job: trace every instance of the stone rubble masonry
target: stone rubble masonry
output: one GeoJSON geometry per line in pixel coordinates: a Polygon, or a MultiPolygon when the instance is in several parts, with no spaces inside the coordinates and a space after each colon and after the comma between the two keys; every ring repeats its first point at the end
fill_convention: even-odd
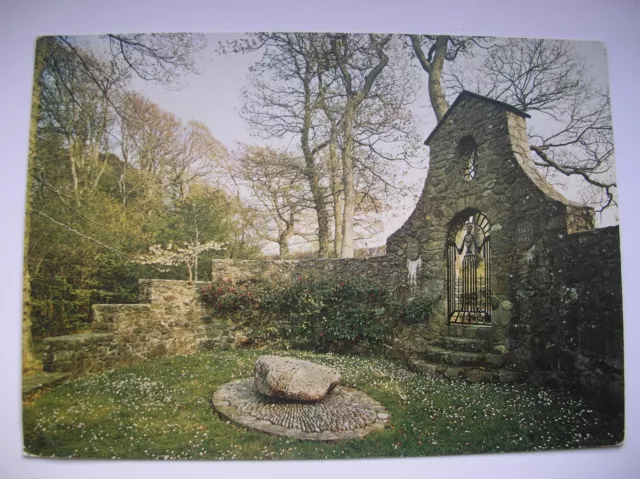
{"type": "Polygon", "coordinates": [[[76,373],[95,372],[166,356],[190,354],[202,349],[227,349],[233,346],[235,337],[232,324],[224,319],[212,318],[197,299],[197,288],[205,283],[191,283],[184,281],[143,279],[139,281],[140,299],[147,304],[110,304],[93,306],[92,332],[48,338],[43,341],[44,351],[43,356],[44,370],[48,372],[61,371],[76,373]]]}
{"type": "Polygon", "coordinates": [[[508,327],[509,359],[530,371],[529,379],[547,383],[563,388],[578,386],[589,396],[606,407],[616,410],[622,410],[624,403],[622,292],[619,227],[615,226],[570,235],[558,234],[547,238],[542,249],[532,260],[525,259],[514,279],[514,306],[512,319],[508,327]]]}
{"type": "Polygon", "coordinates": [[[212,264],[212,281],[215,283],[223,281],[237,283],[251,281],[268,282],[277,284],[297,278],[310,276],[314,277],[342,279],[349,278],[365,278],[372,282],[388,287],[404,285],[407,274],[405,264],[402,258],[390,256],[380,256],[368,258],[289,260],[241,260],[213,259],[212,264]]]}
{"type": "MultiPolygon", "coordinates": [[[[456,100],[427,141],[430,150],[428,175],[416,208],[404,224],[387,239],[386,256],[363,259],[324,259],[289,261],[214,260],[212,266],[212,282],[268,281],[278,284],[301,275],[340,279],[359,277],[380,284],[404,300],[424,296],[435,302],[434,313],[426,323],[396,325],[387,339],[385,349],[376,352],[407,361],[423,361],[434,354],[433,346],[452,344],[446,304],[446,238],[452,225],[480,211],[491,223],[492,325],[484,328],[482,348],[500,356],[505,368],[523,373],[528,380],[553,382],[564,387],[578,386],[594,397],[604,398],[610,406],[623,404],[622,299],[619,228],[594,229],[594,210],[567,200],[540,175],[533,164],[526,129],[525,115],[514,108],[465,91],[456,100]],[[470,135],[477,146],[477,171],[473,179],[465,178],[465,157],[459,145],[470,135]],[[416,241],[420,246],[421,265],[414,284],[408,281],[407,246],[415,249],[416,241]],[[525,224],[528,235],[526,241],[516,241],[525,224]]],[[[141,305],[94,305],[94,332],[81,339],[69,337],[46,339],[45,365],[51,370],[94,370],[170,354],[185,354],[203,347],[220,348],[233,347],[233,324],[208,317],[195,300],[195,286],[181,281],[141,280],[141,305]]]]}
{"type": "Polygon", "coordinates": [[[534,166],[526,130],[525,114],[510,106],[464,91],[454,103],[427,141],[430,148],[428,177],[414,211],[403,225],[387,239],[386,256],[366,259],[279,261],[251,261],[219,260],[213,262],[212,279],[226,281],[269,280],[279,282],[303,274],[337,278],[364,277],[381,284],[406,299],[424,295],[435,302],[434,313],[426,324],[397,325],[388,341],[386,355],[407,361],[428,359],[432,346],[445,342],[450,335],[446,305],[446,239],[451,225],[477,212],[484,213],[491,224],[492,325],[486,331],[486,350],[502,356],[506,367],[527,375],[530,380],[551,381],[567,387],[578,386],[594,397],[606,397],[609,404],[622,404],[622,312],[619,232],[617,228],[594,230],[594,210],[568,200],[543,178],[534,166]],[[462,139],[471,135],[477,146],[477,171],[474,179],[465,178],[465,158],[459,147],[462,139]],[[409,284],[407,276],[407,248],[415,239],[420,243],[422,266],[418,272],[416,284],[409,284]],[[531,237],[523,244],[516,243],[519,227],[526,224],[531,237]]]}

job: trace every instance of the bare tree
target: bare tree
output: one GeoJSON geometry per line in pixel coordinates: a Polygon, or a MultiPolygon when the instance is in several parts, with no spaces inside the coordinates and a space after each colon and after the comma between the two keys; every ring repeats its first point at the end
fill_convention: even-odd
{"type": "Polygon", "coordinates": [[[289,244],[293,236],[306,233],[301,227],[303,218],[308,210],[313,209],[313,201],[310,196],[308,188],[305,188],[304,161],[288,154],[268,147],[253,147],[241,145],[240,150],[236,156],[236,170],[238,176],[251,192],[252,207],[259,211],[268,218],[264,238],[278,244],[281,259],[289,254],[289,244]]]}
{"type": "Polygon", "coordinates": [[[422,35],[410,34],[409,38],[413,54],[417,59],[421,67],[428,75],[428,91],[432,107],[439,122],[450,107],[446,99],[446,91],[443,84],[442,77],[445,61],[453,62],[460,53],[466,53],[475,45],[481,44],[483,38],[459,37],[444,35],[422,35]]]}
{"type": "Polygon", "coordinates": [[[608,94],[604,89],[595,87],[586,74],[585,62],[575,52],[569,42],[538,39],[501,39],[478,37],[459,37],[436,35],[408,35],[412,53],[428,76],[428,90],[433,109],[439,122],[448,109],[447,92],[455,93],[465,89],[506,102],[534,115],[539,115],[544,118],[545,127],[534,129],[530,126],[531,151],[535,153],[535,162],[552,181],[560,176],[580,179],[583,183],[583,200],[596,207],[599,212],[616,204],[612,162],[613,156],[610,109],[608,94]]]}
{"type": "MultiPolygon", "coordinates": [[[[535,153],[534,161],[553,181],[561,177],[579,179],[582,183],[583,199],[594,206],[600,212],[616,204],[615,191],[616,185],[613,172],[613,152],[612,127],[609,98],[606,89],[597,87],[589,77],[585,61],[575,51],[570,42],[540,39],[496,39],[476,72],[475,89],[482,94],[511,104],[533,115],[533,119],[545,120],[542,125],[534,126],[531,121],[529,134],[531,151],[535,153]]],[[[447,82],[452,89],[459,90],[468,86],[458,69],[452,72],[447,82]]]]}
{"type": "Polygon", "coordinates": [[[318,225],[319,257],[328,257],[330,240],[326,193],[321,181],[317,159],[318,153],[328,145],[328,140],[319,136],[318,128],[320,109],[319,99],[321,94],[316,80],[325,68],[321,58],[316,55],[316,43],[320,40],[317,34],[287,33],[255,33],[220,47],[222,52],[246,53],[263,49],[263,57],[251,69],[250,84],[243,91],[242,115],[252,129],[263,138],[283,138],[298,142],[305,162],[305,175],[312,194],[318,225]]]}
{"type": "Polygon", "coordinates": [[[377,205],[382,198],[386,199],[403,193],[395,177],[401,162],[408,164],[414,151],[412,147],[416,144],[415,128],[408,105],[415,99],[415,85],[410,80],[410,76],[400,61],[399,38],[389,35],[367,35],[335,34],[330,36],[331,54],[328,61],[334,78],[332,109],[339,112],[339,116],[329,123],[338,125],[342,172],[341,184],[344,195],[342,219],[341,257],[354,257],[354,230],[356,209],[364,204],[377,205]],[[371,193],[377,190],[375,201],[365,202],[374,198],[371,193]],[[358,192],[357,182],[362,186],[358,192]]]}
{"type": "Polygon", "coordinates": [[[137,94],[127,92],[119,99],[118,107],[124,114],[118,117],[118,133],[114,143],[119,143],[119,150],[122,160],[119,182],[121,196],[125,202],[128,195],[135,193],[131,188],[137,185],[127,183],[127,174],[132,172],[131,168],[153,175],[175,198],[185,199],[187,186],[193,181],[207,177],[223,164],[228,153],[224,145],[214,138],[206,125],[193,120],[185,124],[173,114],[163,110],[157,105],[137,94]]]}
{"type": "Polygon", "coordinates": [[[206,178],[216,170],[228,155],[226,148],[218,140],[214,138],[206,125],[196,121],[191,121],[179,129],[171,154],[167,160],[164,173],[164,177],[170,192],[180,201],[185,198],[189,185],[194,181],[206,178]]]}
{"type": "Polygon", "coordinates": [[[264,49],[262,59],[253,66],[249,85],[243,91],[243,116],[254,131],[264,138],[279,138],[298,143],[305,162],[305,175],[311,191],[318,224],[319,256],[328,256],[330,236],[329,225],[333,216],[333,254],[344,257],[353,257],[354,239],[354,218],[360,203],[356,185],[359,172],[368,172],[361,177],[385,184],[387,193],[395,186],[387,174],[394,168],[387,168],[394,161],[407,161],[411,151],[406,145],[412,129],[411,112],[407,107],[414,98],[415,87],[402,72],[396,59],[405,59],[395,51],[399,46],[392,35],[332,34],[255,34],[226,45],[231,51],[242,52],[264,49]],[[359,150],[369,150],[366,155],[359,150]]]}
{"type": "Polygon", "coordinates": [[[198,73],[195,67],[195,55],[206,47],[206,38],[203,34],[181,33],[149,34],[137,33],[135,34],[108,34],[100,36],[105,46],[104,56],[109,58],[114,68],[119,70],[124,75],[133,74],[145,81],[175,87],[181,73],[198,73]]]}
{"type": "Polygon", "coordinates": [[[343,174],[342,179],[344,191],[344,208],[342,228],[342,240],[341,257],[346,258],[354,257],[353,226],[355,210],[354,154],[355,146],[355,136],[354,127],[358,107],[370,93],[374,83],[387,64],[389,59],[383,48],[391,39],[391,35],[387,35],[380,38],[373,34],[369,35],[369,47],[374,51],[377,58],[377,63],[370,64],[369,52],[364,52],[364,62],[356,68],[356,73],[349,67],[355,64],[354,60],[361,54],[365,47],[349,40],[349,35],[345,34],[333,36],[331,42],[333,55],[340,74],[346,97],[344,116],[342,123],[342,132],[344,143],[342,150],[342,166],[343,174]],[[363,80],[359,85],[353,73],[363,74],[363,80]]]}

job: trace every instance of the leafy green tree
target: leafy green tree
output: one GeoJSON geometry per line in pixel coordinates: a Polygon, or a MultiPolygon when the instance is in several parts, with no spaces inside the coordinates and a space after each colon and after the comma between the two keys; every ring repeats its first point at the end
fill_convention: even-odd
{"type": "Polygon", "coordinates": [[[35,212],[33,207],[34,189],[55,194],[62,204],[60,211],[73,212],[74,218],[87,217],[81,193],[83,187],[94,190],[108,167],[108,137],[105,133],[115,113],[113,93],[124,89],[132,75],[165,85],[173,82],[181,71],[193,71],[193,54],[204,46],[202,36],[185,34],[137,35],[103,35],[106,61],[101,61],[81,46],[77,38],[61,36],[39,38],[36,44],[31,116],[24,244],[23,309],[23,371],[28,372],[37,368],[33,353],[33,343],[31,337],[31,267],[43,264],[42,258],[34,258],[31,254],[39,248],[31,246],[31,240],[40,236],[32,228],[33,218],[46,219],[62,229],[108,249],[108,245],[85,234],[41,210],[35,212]],[[45,158],[50,150],[40,151],[42,144],[57,146],[51,150],[69,162],[68,171],[57,169],[57,173],[71,178],[71,188],[48,183],[34,184],[36,177],[50,158],[45,158]],[[60,135],[57,139],[48,138],[45,143],[39,138],[48,127],[50,135],[60,135]]]}

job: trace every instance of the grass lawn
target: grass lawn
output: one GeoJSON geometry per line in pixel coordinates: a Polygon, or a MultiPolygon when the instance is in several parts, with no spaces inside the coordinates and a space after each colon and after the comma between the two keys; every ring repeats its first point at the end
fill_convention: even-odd
{"type": "Polygon", "coordinates": [[[399,364],[388,359],[290,352],[285,354],[333,366],[341,371],[344,385],[362,389],[387,408],[391,416],[390,426],[385,431],[371,434],[364,439],[330,444],[298,441],[248,431],[221,420],[213,411],[209,402],[211,394],[218,386],[233,379],[251,376],[254,360],[266,351],[237,350],[169,358],[86,377],[64,384],[29,401],[23,408],[25,452],[42,456],[92,458],[188,459],[270,459],[394,457],[579,448],[615,444],[622,440],[623,421],[600,415],[580,399],[556,391],[528,385],[476,384],[444,379],[432,379],[409,371],[399,364]]]}

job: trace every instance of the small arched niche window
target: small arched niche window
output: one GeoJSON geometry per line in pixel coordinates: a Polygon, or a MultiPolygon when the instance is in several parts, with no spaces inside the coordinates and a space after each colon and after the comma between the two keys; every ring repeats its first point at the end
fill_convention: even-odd
{"type": "Polygon", "coordinates": [[[471,181],[476,177],[478,165],[478,150],[476,140],[471,136],[469,135],[462,138],[458,144],[457,151],[458,157],[463,161],[463,176],[466,181],[471,181]]]}

